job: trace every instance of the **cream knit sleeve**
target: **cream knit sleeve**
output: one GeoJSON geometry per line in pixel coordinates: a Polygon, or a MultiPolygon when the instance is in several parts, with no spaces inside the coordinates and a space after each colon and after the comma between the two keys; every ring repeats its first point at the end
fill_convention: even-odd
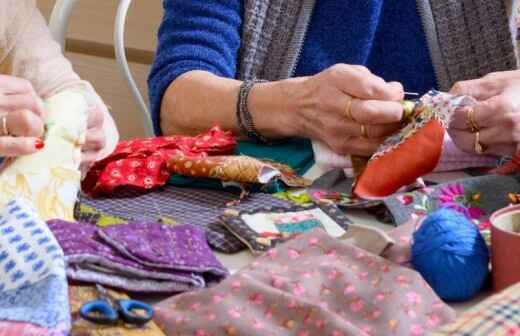
{"type": "Polygon", "coordinates": [[[115,124],[106,106],[99,96],[88,82],[82,81],[74,71],[71,64],[64,56],[58,43],[53,40],[44,18],[36,7],[35,0],[0,0],[0,73],[6,74],[27,79],[31,82],[39,96],[46,98],[69,88],[77,88],[82,89],[90,106],[102,109],[105,115],[104,123],[107,145],[101,156],[105,156],[113,150],[119,138],[115,124]]]}

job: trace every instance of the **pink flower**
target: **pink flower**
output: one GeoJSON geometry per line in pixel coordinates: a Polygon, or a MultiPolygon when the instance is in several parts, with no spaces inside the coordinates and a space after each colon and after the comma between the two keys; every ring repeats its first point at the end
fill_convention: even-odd
{"type": "Polygon", "coordinates": [[[362,326],[361,329],[362,332],[366,334],[370,334],[372,330],[372,327],[368,326],[362,326]]]}
{"type": "Polygon", "coordinates": [[[317,238],[310,238],[308,242],[309,245],[312,246],[318,245],[319,241],[317,238]]]}
{"type": "Polygon", "coordinates": [[[374,319],[378,319],[381,316],[382,312],[380,310],[376,309],[377,310],[373,310],[371,313],[371,317],[374,319]]]}
{"type": "Polygon", "coordinates": [[[408,194],[404,194],[404,195],[398,197],[398,198],[401,202],[403,205],[407,206],[413,203],[413,196],[412,196],[408,194]]]}
{"type": "Polygon", "coordinates": [[[328,279],[333,280],[337,278],[338,274],[337,268],[336,270],[335,268],[331,270],[328,274],[328,279]]]}
{"type": "Polygon", "coordinates": [[[355,289],[353,285],[347,285],[344,289],[344,295],[347,295],[352,293],[356,290],[355,289]]]}
{"type": "Polygon", "coordinates": [[[307,278],[311,278],[312,276],[313,275],[309,272],[304,272],[303,274],[302,272],[302,277],[307,278]]]}
{"type": "Polygon", "coordinates": [[[194,311],[197,311],[200,307],[201,304],[198,302],[191,304],[190,309],[194,311]]]}
{"type": "Polygon", "coordinates": [[[233,281],[231,284],[231,286],[232,290],[236,291],[240,290],[241,284],[239,281],[233,281]]]}
{"type": "Polygon", "coordinates": [[[205,330],[199,329],[198,329],[195,334],[197,336],[209,336],[209,334],[204,331],[205,330]]]}
{"type": "Polygon", "coordinates": [[[267,319],[271,319],[272,317],[272,310],[270,309],[266,309],[266,311],[264,313],[264,317],[267,319]]]}
{"type": "Polygon", "coordinates": [[[211,313],[207,315],[207,319],[211,321],[215,320],[216,319],[216,315],[212,313],[211,313]]]}
{"type": "Polygon", "coordinates": [[[423,335],[425,331],[423,327],[420,325],[412,325],[411,330],[410,328],[411,335],[416,336],[423,335]]]}
{"type": "Polygon", "coordinates": [[[440,319],[437,315],[433,314],[431,315],[430,315],[428,320],[427,323],[428,327],[432,328],[438,326],[440,323],[440,319]]]}
{"type": "Polygon", "coordinates": [[[241,316],[240,311],[236,308],[228,310],[228,314],[233,317],[236,318],[240,318],[241,316]]]}
{"type": "Polygon", "coordinates": [[[336,259],[337,255],[337,254],[336,250],[331,250],[327,252],[326,251],[326,256],[331,258],[336,259]]]}
{"type": "Polygon", "coordinates": [[[263,328],[263,324],[260,320],[254,319],[253,323],[253,327],[256,329],[261,329],[263,328]]]}
{"type": "Polygon", "coordinates": [[[367,276],[368,278],[369,272],[364,271],[366,272],[361,272],[357,274],[359,279],[365,279],[367,276]]]}
{"type": "Polygon", "coordinates": [[[351,302],[350,307],[351,311],[355,312],[356,313],[363,309],[364,305],[364,301],[360,299],[358,299],[356,300],[351,302]]]}
{"type": "Polygon", "coordinates": [[[276,257],[277,253],[277,250],[275,249],[271,249],[267,251],[266,254],[268,256],[271,258],[272,258],[276,257]]]}
{"type": "Polygon", "coordinates": [[[420,304],[421,302],[421,298],[417,293],[413,292],[410,292],[406,294],[407,298],[411,303],[416,304],[420,304]]]}
{"type": "Polygon", "coordinates": [[[256,304],[262,304],[264,302],[264,298],[262,294],[258,293],[255,293],[251,295],[250,294],[249,299],[250,301],[256,304]]]}
{"type": "Polygon", "coordinates": [[[383,301],[386,297],[386,295],[385,294],[381,292],[382,293],[378,293],[376,296],[376,300],[379,301],[383,301]]]}
{"type": "Polygon", "coordinates": [[[280,278],[276,277],[272,277],[271,280],[271,285],[276,288],[279,289],[283,287],[283,282],[280,278]]]}
{"type": "Polygon", "coordinates": [[[290,249],[288,253],[290,258],[292,259],[296,259],[300,257],[301,255],[301,253],[293,249],[290,249]]]}
{"type": "Polygon", "coordinates": [[[294,286],[293,291],[293,293],[296,295],[303,295],[306,291],[305,287],[300,283],[298,283],[294,286]]]}
{"type": "Polygon", "coordinates": [[[477,206],[478,202],[480,198],[480,194],[467,195],[462,184],[458,183],[454,183],[440,189],[440,195],[438,198],[440,207],[447,208],[451,209],[464,215],[469,219],[478,219],[482,217],[485,213],[481,208],[477,206]]]}
{"type": "Polygon", "coordinates": [[[213,298],[213,302],[217,304],[221,302],[223,299],[223,297],[219,295],[214,295],[213,298]]]}

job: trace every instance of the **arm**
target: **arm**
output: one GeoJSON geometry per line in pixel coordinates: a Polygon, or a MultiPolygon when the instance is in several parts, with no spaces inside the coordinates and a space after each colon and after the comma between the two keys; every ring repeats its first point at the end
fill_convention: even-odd
{"type": "MultiPolygon", "coordinates": [[[[80,79],[78,75],[74,72],[70,63],[63,55],[59,46],[52,38],[44,19],[36,7],[34,0],[2,0],[1,9],[6,15],[9,20],[5,26],[2,37],[5,41],[5,52],[1,67],[2,72],[17,77],[24,78],[30,82],[38,95],[44,98],[49,97],[68,88],[77,88],[82,89],[91,108],[91,116],[89,132],[86,137],[94,138],[98,148],[91,148],[98,158],[108,155],[116,146],[118,139],[118,133],[113,120],[104,103],[89,83],[80,79]],[[106,143],[102,140],[96,132],[104,135],[106,143]],[[103,128],[99,132],[94,128],[103,128]]],[[[86,149],[89,149],[89,143],[87,139],[86,149]]]]}

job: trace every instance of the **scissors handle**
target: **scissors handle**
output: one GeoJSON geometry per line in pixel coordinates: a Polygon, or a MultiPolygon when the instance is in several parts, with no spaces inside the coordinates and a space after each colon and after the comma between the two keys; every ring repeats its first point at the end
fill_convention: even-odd
{"type": "Polygon", "coordinates": [[[146,323],[152,319],[154,312],[153,308],[149,305],[141,301],[129,299],[125,299],[123,300],[117,300],[116,302],[118,306],[121,319],[127,323],[137,325],[141,325],[146,323]],[[143,311],[145,314],[138,314],[135,310],[143,311]]]}
{"type": "Polygon", "coordinates": [[[117,322],[118,318],[118,313],[106,300],[100,299],[87,302],[82,306],[79,311],[81,317],[91,322],[98,324],[112,324],[117,322]]]}

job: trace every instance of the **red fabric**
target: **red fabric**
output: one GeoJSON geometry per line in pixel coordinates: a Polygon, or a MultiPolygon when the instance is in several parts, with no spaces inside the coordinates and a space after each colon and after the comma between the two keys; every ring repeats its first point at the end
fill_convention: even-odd
{"type": "Polygon", "coordinates": [[[359,197],[368,199],[381,198],[390,195],[403,186],[408,185],[416,181],[417,178],[432,171],[436,166],[440,158],[445,130],[436,119],[432,119],[424,126],[398,147],[378,158],[369,162],[362,174],[357,181],[354,190],[354,194],[359,197]]]}
{"type": "Polygon", "coordinates": [[[215,127],[210,130],[194,137],[188,136],[170,136],[132,140],[120,142],[113,153],[108,157],[98,162],[90,169],[82,183],[82,190],[92,196],[111,193],[117,188],[125,186],[146,189],[164,185],[170,176],[167,167],[167,160],[175,155],[184,155],[192,157],[204,157],[208,155],[227,155],[232,153],[236,146],[236,141],[230,132],[223,132],[219,127],[215,127]]]}

